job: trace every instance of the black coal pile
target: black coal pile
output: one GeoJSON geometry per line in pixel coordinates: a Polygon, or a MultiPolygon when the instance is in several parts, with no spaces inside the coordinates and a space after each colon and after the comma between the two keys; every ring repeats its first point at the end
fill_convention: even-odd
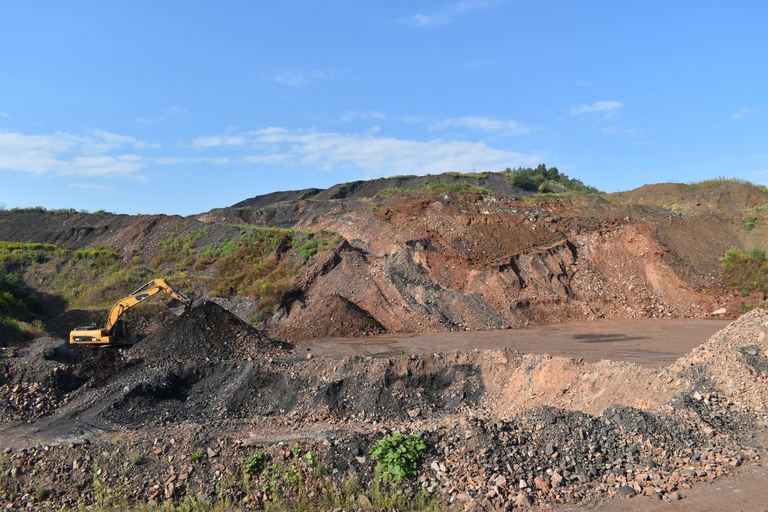
{"type": "Polygon", "coordinates": [[[267,338],[264,334],[213,301],[203,301],[173,320],[164,325],[133,347],[130,353],[131,359],[143,359],[149,366],[160,367],[175,363],[186,365],[202,362],[218,362],[236,359],[254,359],[282,355],[292,347],[288,344],[267,338]]]}

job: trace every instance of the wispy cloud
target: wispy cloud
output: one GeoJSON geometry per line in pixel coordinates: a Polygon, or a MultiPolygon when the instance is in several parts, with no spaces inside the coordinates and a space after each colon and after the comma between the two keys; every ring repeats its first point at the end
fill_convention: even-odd
{"type": "Polygon", "coordinates": [[[343,122],[350,122],[356,120],[381,120],[386,118],[385,114],[379,111],[373,110],[369,110],[365,111],[347,111],[341,114],[338,118],[343,122]]]}
{"type": "Polygon", "coordinates": [[[456,20],[460,16],[469,12],[489,8],[504,2],[504,0],[461,0],[459,1],[445,4],[436,10],[430,13],[418,13],[406,18],[401,18],[399,22],[417,27],[425,27],[449,24],[456,20]]]}
{"type": "MultiPolygon", "coordinates": [[[[370,134],[353,134],[307,130],[296,130],[274,127],[243,134],[246,150],[241,160],[253,164],[314,167],[323,170],[346,169],[357,169],[369,176],[383,176],[410,172],[415,173],[478,169],[496,170],[511,166],[533,165],[543,160],[537,155],[527,155],[511,151],[493,148],[482,142],[473,142],[457,140],[440,140],[418,141],[378,136],[370,134]]],[[[209,143],[204,147],[211,148],[210,142],[217,137],[205,137],[209,143]]],[[[229,136],[221,136],[224,143],[229,136]]],[[[222,147],[232,147],[222,143],[222,147]]]]}
{"type": "Polygon", "coordinates": [[[613,100],[609,100],[607,101],[599,101],[589,104],[582,104],[575,106],[570,109],[570,114],[576,116],[586,114],[602,113],[607,116],[612,115],[624,107],[624,103],[613,100]]]}
{"type": "Polygon", "coordinates": [[[501,120],[491,117],[464,117],[444,119],[436,122],[430,127],[434,130],[456,129],[454,128],[475,130],[490,133],[496,133],[504,135],[523,135],[531,133],[533,129],[518,122],[513,120],[501,120]]]}
{"type": "Polygon", "coordinates": [[[244,136],[238,135],[220,135],[216,136],[196,137],[192,142],[192,147],[197,150],[211,148],[226,146],[241,146],[245,144],[247,140],[244,136]]]}
{"type": "Polygon", "coordinates": [[[10,115],[8,113],[4,112],[0,112],[0,118],[10,119],[10,115]]]}
{"type": "Polygon", "coordinates": [[[737,111],[732,114],[731,117],[734,120],[739,121],[744,119],[753,111],[751,108],[747,107],[743,107],[737,111]]]}
{"type": "Polygon", "coordinates": [[[170,107],[160,114],[160,115],[152,117],[143,117],[137,118],[133,121],[139,124],[153,124],[165,122],[173,119],[177,119],[182,117],[186,114],[186,110],[176,105],[170,107]]]}
{"type": "Polygon", "coordinates": [[[147,164],[142,156],[126,151],[145,149],[152,146],[133,137],[116,134],[100,130],[93,130],[87,136],[63,132],[44,135],[33,135],[14,132],[0,132],[0,170],[14,171],[38,175],[53,175],[91,177],[98,176],[112,177],[121,176],[135,176],[147,164]]]}
{"type": "Polygon", "coordinates": [[[273,74],[268,74],[264,73],[260,74],[261,78],[275,83],[293,88],[296,88],[309,85],[310,83],[327,80],[333,77],[332,74],[324,71],[316,70],[314,71],[302,72],[286,71],[273,74]]]}

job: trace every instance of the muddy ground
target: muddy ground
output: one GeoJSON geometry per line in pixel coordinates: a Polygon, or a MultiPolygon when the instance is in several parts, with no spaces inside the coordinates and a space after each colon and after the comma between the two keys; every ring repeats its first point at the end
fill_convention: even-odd
{"type": "MultiPolygon", "coordinates": [[[[365,496],[375,474],[369,451],[376,441],[394,430],[422,433],[428,447],[410,491],[437,500],[443,509],[474,510],[590,506],[615,497],[642,508],[681,502],[740,471],[741,467],[759,468],[764,455],[763,433],[768,419],[768,312],[756,310],[713,334],[691,350],[680,344],[678,359],[664,366],[616,360],[592,361],[547,353],[525,353],[510,347],[375,354],[322,353],[322,341],[309,346],[274,341],[213,302],[204,302],[178,318],[170,321],[129,350],[71,350],[56,339],[40,339],[25,349],[3,349],[3,425],[0,435],[6,503],[44,509],[97,501],[105,489],[118,490],[128,503],[155,501],[181,502],[186,499],[230,500],[233,507],[260,508],[275,498],[274,483],[286,497],[302,489],[265,471],[243,482],[244,460],[259,451],[302,475],[302,485],[342,486],[352,478],[359,482],[359,495],[365,496]],[[308,459],[328,469],[321,483],[308,459]]],[[[659,325],[636,325],[628,332],[593,326],[589,339],[604,347],[663,332],[659,325]]],[[[696,333],[710,334],[719,324],[694,325],[696,333]]],[[[347,508],[366,508],[360,497],[347,508]]],[[[569,336],[578,343],[578,331],[569,336]]]]}

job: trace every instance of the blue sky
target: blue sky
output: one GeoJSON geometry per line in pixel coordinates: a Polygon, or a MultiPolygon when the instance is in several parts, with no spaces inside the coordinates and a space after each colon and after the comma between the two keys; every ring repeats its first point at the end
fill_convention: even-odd
{"type": "Polygon", "coordinates": [[[725,175],[768,184],[768,1],[521,1],[505,0],[409,1],[338,0],[228,1],[68,1],[0,0],[0,208],[39,206],[134,213],[193,214],[277,190],[325,187],[341,182],[392,175],[491,170],[544,163],[606,191],[628,190],[647,183],[696,181],[725,175]]]}

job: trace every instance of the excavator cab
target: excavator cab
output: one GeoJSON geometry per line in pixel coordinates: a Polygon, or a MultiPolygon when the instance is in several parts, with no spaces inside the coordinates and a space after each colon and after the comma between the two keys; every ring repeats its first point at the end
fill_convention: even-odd
{"type": "Polygon", "coordinates": [[[191,305],[190,298],[163,279],[155,279],[140,287],[131,294],[115,303],[110,310],[107,320],[104,327],[93,325],[78,327],[70,333],[70,344],[109,345],[124,335],[124,326],[121,317],[128,309],[160,292],[165,292],[173,298],[184,304],[185,308],[191,305]]]}

